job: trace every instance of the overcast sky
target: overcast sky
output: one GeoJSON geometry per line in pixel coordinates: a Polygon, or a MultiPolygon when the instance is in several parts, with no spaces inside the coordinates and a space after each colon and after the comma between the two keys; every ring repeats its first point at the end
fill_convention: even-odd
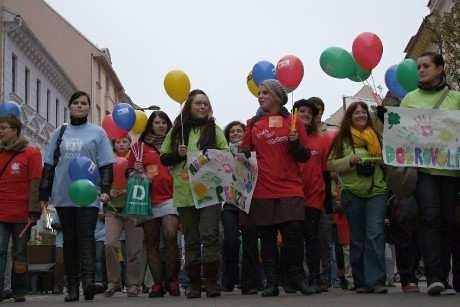
{"type": "Polygon", "coordinates": [[[409,40],[417,31],[424,17],[429,13],[426,0],[319,0],[264,0],[181,0],[156,1],[148,0],[81,0],[77,1],[59,0],[46,1],[61,14],[98,47],[110,49],[114,67],[127,92],[136,104],[143,106],[159,105],[173,118],[179,113],[179,106],[166,95],[163,86],[164,75],[171,69],[183,69],[191,79],[192,88],[201,88],[209,94],[217,122],[222,126],[232,120],[245,120],[254,114],[258,103],[246,88],[246,75],[258,60],[268,60],[275,64],[283,55],[294,54],[302,59],[305,69],[303,81],[294,93],[294,99],[313,96],[322,97],[326,104],[326,114],[331,114],[341,105],[342,95],[354,95],[362,85],[351,81],[334,79],[326,75],[319,66],[319,56],[324,49],[331,46],[339,46],[351,51],[353,39],[360,33],[367,31],[376,33],[383,40],[384,52],[382,60],[373,73],[377,84],[384,86],[384,73],[388,67],[401,61],[404,56],[403,51],[409,40]]]}

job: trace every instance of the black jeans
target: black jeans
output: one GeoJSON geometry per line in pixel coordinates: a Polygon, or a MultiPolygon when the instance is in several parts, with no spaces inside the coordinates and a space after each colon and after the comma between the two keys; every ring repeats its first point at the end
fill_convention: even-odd
{"type": "Polygon", "coordinates": [[[239,262],[240,242],[239,219],[239,208],[229,204],[224,204],[222,215],[222,220],[224,233],[223,244],[223,261],[222,286],[228,288],[233,288],[239,281],[239,262]]]}
{"type": "Polygon", "coordinates": [[[445,176],[435,176],[419,172],[416,191],[416,197],[422,219],[420,232],[421,250],[425,266],[425,271],[427,278],[427,283],[440,282],[447,283],[448,278],[451,268],[451,258],[452,260],[452,271],[454,279],[454,285],[460,287],[460,208],[458,192],[458,178],[445,176]]]}
{"type": "Polygon", "coordinates": [[[304,250],[303,246],[302,221],[290,221],[278,225],[258,226],[259,231],[262,239],[262,256],[264,269],[267,279],[267,287],[277,287],[279,284],[279,276],[280,260],[279,251],[277,245],[277,231],[280,230],[283,240],[283,245],[286,250],[286,259],[287,273],[290,277],[292,281],[298,281],[303,280],[305,273],[303,267],[304,250]]]}
{"type": "Polygon", "coordinates": [[[242,261],[241,282],[240,282],[242,290],[262,288],[263,284],[261,273],[261,266],[259,260],[259,256],[258,241],[259,235],[257,230],[257,226],[253,225],[241,225],[242,237],[242,261]]]}
{"type": "Polygon", "coordinates": [[[63,245],[64,255],[64,259],[65,273],[67,278],[68,286],[77,286],[81,277],[85,285],[94,284],[95,272],[96,244],[94,235],[97,219],[99,209],[91,207],[84,208],[70,207],[56,207],[63,229],[64,247],[63,245]]]}
{"type": "Polygon", "coordinates": [[[305,219],[303,223],[303,230],[305,242],[305,246],[306,250],[305,254],[307,266],[308,266],[309,274],[308,278],[310,283],[313,282],[317,282],[319,285],[320,279],[320,263],[321,259],[320,250],[319,229],[319,225],[322,213],[319,209],[306,207],[305,210],[305,219]]]}
{"type": "Polygon", "coordinates": [[[417,283],[416,271],[420,260],[420,256],[417,233],[418,225],[418,210],[416,201],[414,197],[412,197],[401,199],[394,197],[390,203],[390,233],[388,234],[395,246],[396,258],[396,262],[402,285],[404,286],[410,283],[417,283]]]}

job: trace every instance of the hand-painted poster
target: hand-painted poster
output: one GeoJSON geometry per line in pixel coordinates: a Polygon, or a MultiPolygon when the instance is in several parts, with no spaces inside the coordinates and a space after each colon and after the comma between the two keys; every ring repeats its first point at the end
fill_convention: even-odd
{"type": "Polygon", "coordinates": [[[396,166],[404,166],[454,170],[460,170],[460,111],[429,109],[412,109],[396,107],[388,107],[385,116],[385,120],[383,142],[383,156],[386,164],[396,166]]]}
{"type": "Polygon", "coordinates": [[[231,152],[211,149],[204,152],[198,152],[188,153],[188,169],[192,193],[196,208],[201,208],[219,203],[226,202],[233,204],[242,210],[248,213],[250,209],[250,204],[255,187],[258,173],[257,162],[254,154],[248,159],[243,154],[238,154],[234,156],[231,152]]]}

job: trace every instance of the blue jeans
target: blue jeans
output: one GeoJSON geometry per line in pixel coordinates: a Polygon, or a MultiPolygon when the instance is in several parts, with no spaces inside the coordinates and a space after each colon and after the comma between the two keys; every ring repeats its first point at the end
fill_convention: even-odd
{"type": "Polygon", "coordinates": [[[27,285],[27,246],[30,236],[30,227],[25,233],[22,238],[18,238],[26,225],[25,223],[10,223],[0,222],[0,293],[3,292],[5,274],[10,272],[5,272],[8,252],[8,246],[10,237],[12,238],[13,244],[13,258],[12,256],[13,266],[11,281],[11,285],[14,295],[24,295],[28,292],[27,285]]]}
{"type": "Polygon", "coordinates": [[[107,284],[106,266],[105,257],[105,246],[104,241],[97,241],[96,244],[96,248],[95,269],[95,282],[103,284],[105,287],[107,284]]]}
{"type": "Polygon", "coordinates": [[[385,255],[384,222],[386,210],[386,195],[380,195],[369,198],[364,198],[358,197],[348,191],[343,191],[341,200],[349,222],[351,242],[350,247],[350,260],[355,286],[360,287],[366,287],[370,288],[379,285],[385,285],[386,278],[385,255]]]}

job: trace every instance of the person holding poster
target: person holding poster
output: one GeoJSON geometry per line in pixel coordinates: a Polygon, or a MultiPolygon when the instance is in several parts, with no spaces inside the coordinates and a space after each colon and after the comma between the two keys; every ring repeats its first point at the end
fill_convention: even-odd
{"type": "Polygon", "coordinates": [[[197,89],[190,92],[189,96],[182,109],[182,114],[177,117],[171,130],[167,135],[161,147],[161,162],[166,166],[171,166],[173,179],[173,199],[174,205],[178,210],[184,233],[186,254],[185,258],[188,276],[190,280],[190,285],[187,298],[201,298],[201,269],[203,264],[203,272],[206,279],[206,289],[208,297],[220,296],[220,291],[217,285],[217,275],[219,267],[220,250],[219,233],[219,225],[221,210],[221,203],[197,209],[195,206],[189,180],[188,167],[186,161],[188,152],[205,151],[209,149],[215,149],[228,150],[228,145],[222,130],[217,126],[213,117],[211,105],[208,96],[201,90],[197,89]]]}
{"type": "MultiPolygon", "coordinates": [[[[456,291],[460,293],[460,221],[459,184],[460,170],[442,170],[421,168],[418,174],[416,190],[416,197],[422,218],[421,232],[422,244],[421,250],[426,270],[428,289],[428,295],[438,295],[446,289],[451,288],[448,282],[449,274],[451,270],[451,258],[453,269],[453,285],[456,291]]],[[[417,60],[418,70],[420,77],[419,85],[417,89],[407,94],[401,103],[401,107],[412,108],[433,108],[439,103],[439,109],[448,110],[460,110],[460,92],[450,90],[446,82],[446,74],[444,70],[444,60],[441,55],[431,52],[425,52],[417,60]]],[[[429,129],[431,122],[419,123],[429,129]]]]}
{"type": "Polygon", "coordinates": [[[148,297],[162,297],[167,290],[171,296],[180,296],[180,291],[178,281],[178,269],[177,265],[178,253],[177,235],[179,219],[177,210],[173,204],[173,180],[168,168],[161,164],[159,151],[166,135],[173,126],[167,114],[162,111],[154,111],[149,118],[145,130],[141,135],[138,143],[134,145],[134,150],[139,150],[142,141],[144,145],[142,161],[135,161],[134,155],[131,155],[129,161],[129,167],[134,167],[137,171],[144,172],[152,182],[151,199],[153,216],[142,223],[149,267],[151,267],[154,283],[148,297]],[[161,232],[163,235],[165,250],[164,260],[160,256],[160,244],[161,232]],[[163,261],[165,265],[163,268],[163,261]]]}
{"type": "Polygon", "coordinates": [[[351,242],[350,259],[356,293],[387,293],[385,286],[386,276],[385,259],[384,221],[386,210],[387,188],[381,163],[382,152],[379,138],[373,126],[368,106],[363,102],[358,101],[351,104],[346,111],[340,128],[329,155],[328,169],[337,173],[342,187],[341,200],[342,206],[345,210],[350,227],[351,242]],[[376,160],[380,162],[368,162],[376,160]]]}
{"type": "Polygon", "coordinates": [[[241,225],[257,225],[262,239],[262,255],[264,268],[267,279],[267,287],[262,293],[262,297],[279,296],[279,252],[277,246],[277,231],[281,232],[286,252],[286,266],[294,288],[306,295],[313,294],[304,281],[303,258],[304,250],[303,246],[302,223],[304,219],[304,195],[301,171],[298,163],[307,161],[310,156],[310,151],[304,146],[307,137],[303,124],[299,121],[295,121],[296,116],[291,117],[290,113],[284,107],[288,100],[286,91],[277,80],[270,79],[262,82],[259,88],[260,92],[258,99],[260,107],[255,117],[249,120],[241,147],[243,151],[248,150],[256,152],[259,173],[249,213],[240,215],[241,225]]]}

